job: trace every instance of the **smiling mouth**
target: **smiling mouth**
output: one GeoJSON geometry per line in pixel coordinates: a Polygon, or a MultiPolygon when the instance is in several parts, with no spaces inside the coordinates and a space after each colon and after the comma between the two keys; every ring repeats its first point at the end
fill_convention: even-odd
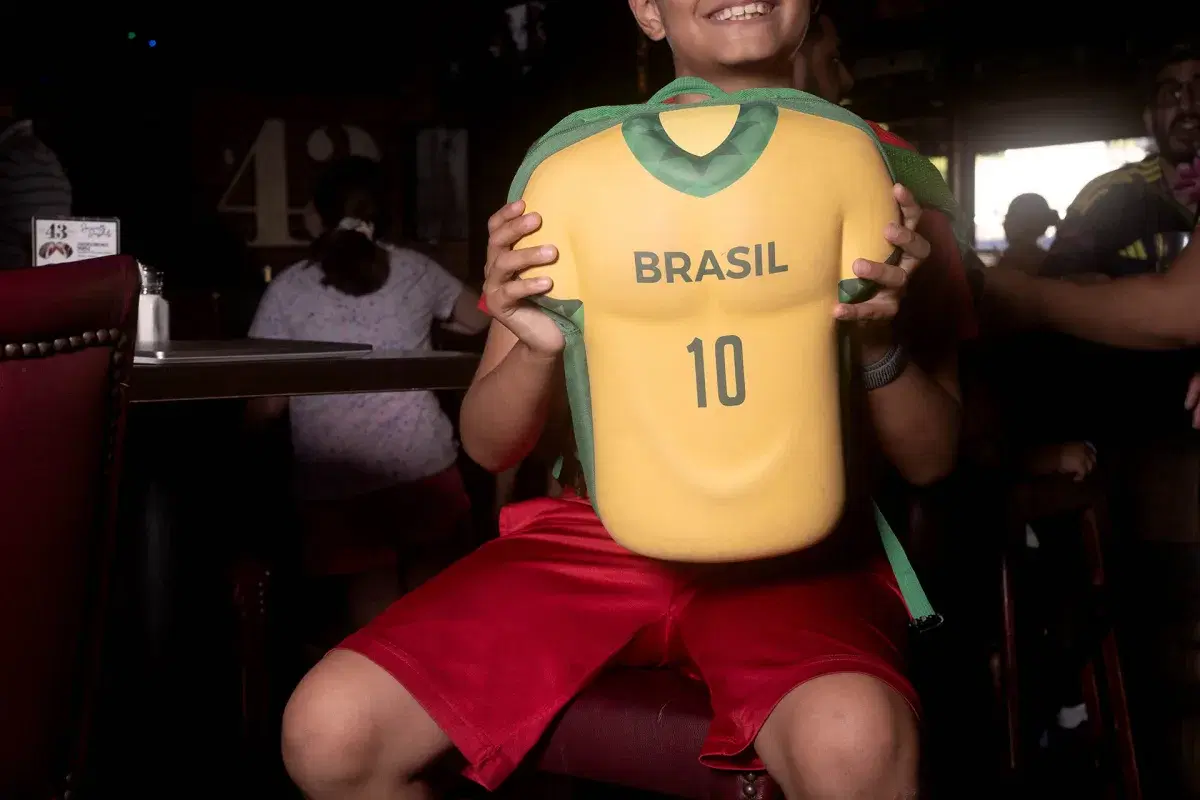
{"type": "Polygon", "coordinates": [[[1193,117],[1188,117],[1181,120],[1177,121],[1173,127],[1175,132],[1183,138],[1194,139],[1200,139],[1200,119],[1193,117]]]}
{"type": "Polygon", "coordinates": [[[720,22],[739,22],[762,18],[771,14],[775,9],[775,4],[768,2],[751,2],[724,8],[710,14],[708,18],[713,21],[720,22]]]}

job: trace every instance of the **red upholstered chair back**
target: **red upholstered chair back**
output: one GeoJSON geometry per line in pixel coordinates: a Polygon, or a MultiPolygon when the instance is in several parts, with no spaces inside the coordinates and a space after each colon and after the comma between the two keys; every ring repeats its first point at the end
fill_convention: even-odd
{"type": "Polygon", "coordinates": [[[80,768],[90,691],[96,680],[99,628],[114,521],[120,457],[135,330],[139,275],[136,262],[130,257],[110,257],[54,267],[0,271],[0,721],[0,798],[51,797],[64,791],[67,774],[80,768]]]}

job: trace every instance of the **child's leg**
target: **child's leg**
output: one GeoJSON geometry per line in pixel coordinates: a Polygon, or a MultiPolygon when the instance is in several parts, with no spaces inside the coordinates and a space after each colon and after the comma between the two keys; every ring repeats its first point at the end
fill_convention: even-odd
{"type": "Polygon", "coordinates": [[[770,774],[783,787],[785,796],[829,800],[875,800],[879,798],[916,800],[920,747],[917,720],[906,700],[885,682],[868,674],[849,672],[830,672],[796,686],[777,704],[755,739],[756,751],[770,774]]]}
{"type": "Polygon", "coordinates": [[[453,744],[411,694],[385,670],[362,655],[346,650],[336,650],[325,657],[304,679],[293,694],[284,716],[283,756],[290,775],[310,800],[369,798],[392,800],[425,800],[432,797],[427,787],[413,778],[450,749],[453,744]]]}
{"type": "Polygon", "coordinates": [[[714,709],[714,720],[701,759],[715,768],[742,769],[765,767],[790,797],[837,800],[915,797],[919,749],[915,692],[903,673],[903,649],[907,636],[907,614],[885,561],[852,570],[794,572],[792,580],[757,580],[701,587],[681,614],[680,629],[687,652],[709,688],[714,709]]]}
{"type": "Polygon", "coordinates": [[[625,551],[607,536],[589,504],[580,501],[540,499],[504,509],[500,536],[397,602],[318,665],[293,694],[284,722],[284,756],[293,778],[313,800],[365,798],[419,798],[426,790],[415,783],[426,766],[453,744],[467,760],[466,776],[493,789],[513,770],[565,704],[644,627],[666,617],[677,582],[668,568],[625,551]]]}

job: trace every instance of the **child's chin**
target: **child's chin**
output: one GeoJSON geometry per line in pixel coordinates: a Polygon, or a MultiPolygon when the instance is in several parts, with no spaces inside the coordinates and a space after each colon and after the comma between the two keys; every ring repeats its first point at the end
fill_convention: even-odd
{"type": "Polygon", "coordinates": [[[722,50],[720,61],[726,68],[735,68],[739,66],[751,67],[780,60],[784,57],[778,42],[774,37],[768,36],[745,37],[730,42],[722,50]]]}

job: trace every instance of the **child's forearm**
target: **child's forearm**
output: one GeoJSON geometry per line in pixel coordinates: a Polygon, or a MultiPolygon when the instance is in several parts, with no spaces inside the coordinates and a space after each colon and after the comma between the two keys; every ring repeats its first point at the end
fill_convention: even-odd
{"type": "Polygon", "coordinates": [[[891,383],[868,393],[868,401],[879,444],[885,456],[905,480],[916,486],[928,485],[950,474],[956,461],[961,421],[961,411],[958,401],[916,363],[910,363],[901,375],[891,383]]]}
{"type": "Polygon", "coordinates": [[[561,369],[561,358],[535,354],[518,341],[494,369],[475,381],[465,397],[460,413],[460,429],[464,450],[481,466],[494,473],[502,472],[525,458],[534,447],[545,425],[556,382],[555,377],[561,369]]]}

